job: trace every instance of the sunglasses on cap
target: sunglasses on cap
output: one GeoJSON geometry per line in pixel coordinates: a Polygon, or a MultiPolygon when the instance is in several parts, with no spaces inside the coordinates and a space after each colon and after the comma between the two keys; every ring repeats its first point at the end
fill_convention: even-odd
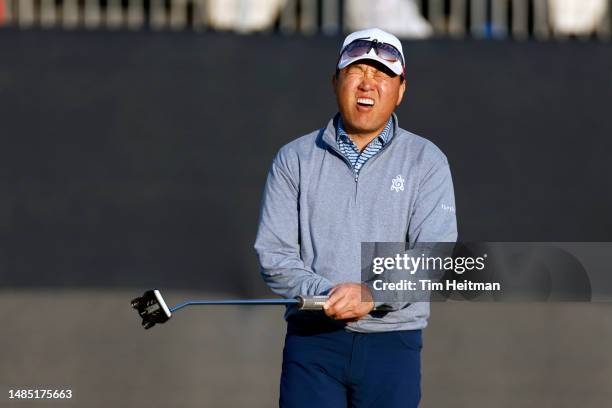
{"type": "Polygon", "coordinates": [[[391,63],[400,61],[403,67],[404,62],[400,51],[392,45],[378,41],[378,40],[357,39],[347,45],[342,51],[340,55],[346,54],[348,57],[353,58],[362,56],[368,54],[373,48],[377,56],[391,63]]]}

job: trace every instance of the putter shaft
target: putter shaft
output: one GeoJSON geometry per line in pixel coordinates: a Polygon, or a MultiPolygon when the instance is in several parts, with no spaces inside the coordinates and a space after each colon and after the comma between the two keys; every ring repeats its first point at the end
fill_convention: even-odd
{"type": "Polygon", "coordinates": [[[301,300],[295,299],[252,299],[248,300],[202,300],[186,301],[178,304],[169,310],[173,312],[187,306],[194,305],[286,305],[299,304],[301,300]]]}

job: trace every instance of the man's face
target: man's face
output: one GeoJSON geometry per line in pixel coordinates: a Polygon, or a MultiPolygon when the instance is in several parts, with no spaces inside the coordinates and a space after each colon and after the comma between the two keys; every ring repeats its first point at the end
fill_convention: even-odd
{"type": "Polygon", "coordinates": [[[394,74],[382,64],[372,60],[361,60],[346,67],[339,72],[338,76],[334,76],[332,81],[339,109],[344,121],[345,128],[349,133],[366,134],[378,132],[386,125],[387,120],[402,100],[405,89],[405,81],[401,81],[400,76],[394,74]]]}

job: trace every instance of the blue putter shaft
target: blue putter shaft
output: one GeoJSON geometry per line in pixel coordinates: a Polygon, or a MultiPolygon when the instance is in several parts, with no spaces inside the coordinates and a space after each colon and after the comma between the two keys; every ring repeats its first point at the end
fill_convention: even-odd
{"type": "Polygon", "coordinates": [[[186,301],[178,304],[169,310],[174,313],[175,311],[190,305],[288,305],[299,304],[299,299],[251,299],[249,300],[200,300],[186,301]]]}

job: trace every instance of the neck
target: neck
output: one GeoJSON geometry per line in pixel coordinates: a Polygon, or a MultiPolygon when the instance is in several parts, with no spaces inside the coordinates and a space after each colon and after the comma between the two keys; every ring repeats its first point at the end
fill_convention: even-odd
{"type": "Polygon", "coordinates": [[[379,133],[363,135],[361,134],[355,134],[348,131],[347,132],[347,133],[350,139],[354,142],[357,147],[359,151],[364,151],[363,150],[378,134],[379,133]]]}
{"type": "Polygon", "coordinates": [[[353,141],[359,150],[361,151],[375,138],[381,133],[386,126],[387,122],[377,130],[369,132],[360,132],[350,128],[344,122],[344,131],[348,134],[349,138],[353,141]]]}

